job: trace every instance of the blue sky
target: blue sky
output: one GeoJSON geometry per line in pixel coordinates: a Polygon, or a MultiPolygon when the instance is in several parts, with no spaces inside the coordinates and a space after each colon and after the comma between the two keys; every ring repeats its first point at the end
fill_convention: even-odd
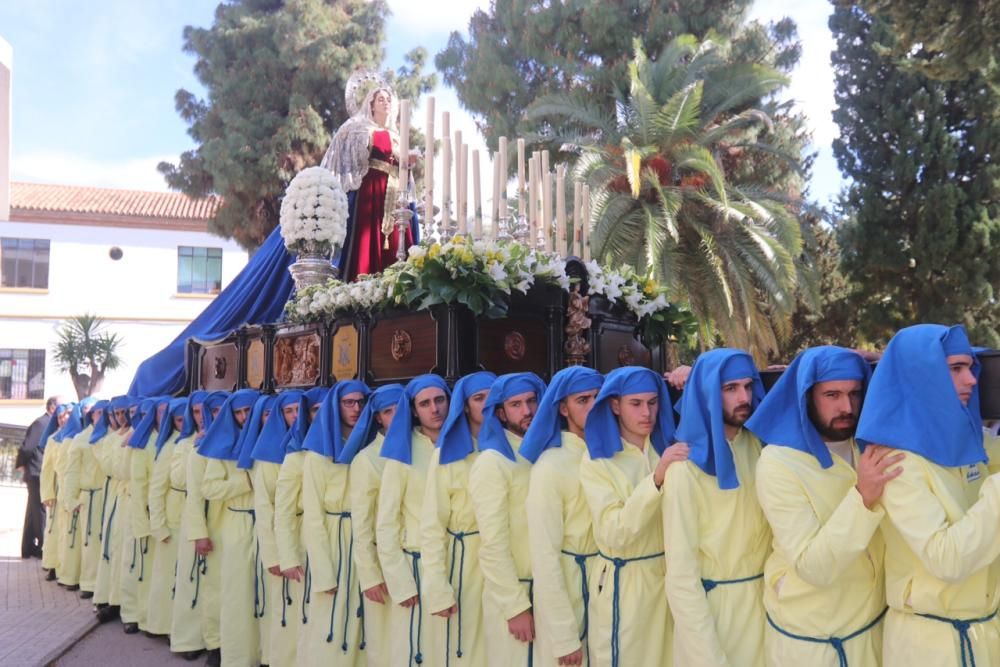
{"type": "MultiPolygon", "coordinates": [[[[14,180],[158,190],[166,189],[154,166],[161,160],[174,160],[193,145],[174,107],[174,93],[180,88],[201,91],[192,71],[194,58],[181,50],[184,25],[210,26],[217,0],[184,0],[180,2],[155,2],[148,0],[91,0],[85,4],[60,0],[11,0],[0,4],[0,37],[12,45],[14,54],[13,103],[13,174],[14,180]]],[[[818,157],[811,186],[812,197],[824,205],[844,184],[829,151],[837,130],[830,117],[833,106],[833,78],[828,56],[834,44],[826,24],[832,6],[824,0],[787,3],[776,0],[757,0],[750,15],[765,21],[789,15],[798,22],[804,55],[787,93],[809,117],[818,157]]],[[[464,31],[473,10],[488,6],[488,0],[452,0],[436,3],[389,0],[394,12],[387,25],[386,66],[394,68],[402,64],[402,54],[420,44],[433,56],[444,47],[451,30],[464,31]]],[[[453,92],[440,86],[435,92],[437,109],[452,111],[454,129],[461,129],[467,139],[475,133],[471,118],[462,111],[453,92]]],[[[417,111],[414,121],[422,125],[423,112],[417,111]]],[[[484,148],[476,137],[470,148],[484,148]]],[[[486,163],[483,174],[491,173],[486,163]]]]}

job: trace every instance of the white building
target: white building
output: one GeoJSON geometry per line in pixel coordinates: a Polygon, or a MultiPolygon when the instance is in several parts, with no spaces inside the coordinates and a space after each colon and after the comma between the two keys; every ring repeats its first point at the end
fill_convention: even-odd
{"type": "Polygon", "coordinates": [[[124,341],[120,350],[123,366],[107,374],[101,397],[125,393],[139,364],[174,339],[248,262],[248,254],[235,243],[208,233],[207,224],[219,204],[218,199],[193,200],[181,194],[118,190],[66,185],[11,183],[10,48],[0,39],[0,423],[27,425],[43,411],[45,398],[56,393],[69,400],[77,400],[70,377],[55,364],[53,350],[60,325],[67,318],[88,313],[104,318],[107,331],[119,334],[124,341]]]}

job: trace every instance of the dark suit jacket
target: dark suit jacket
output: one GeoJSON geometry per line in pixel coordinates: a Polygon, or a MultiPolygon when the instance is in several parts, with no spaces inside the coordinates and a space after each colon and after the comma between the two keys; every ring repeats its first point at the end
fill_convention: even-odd
{"type": "Polygon", "coordinates": [[[50,415],[46,413],[36,419],[27,429],[23,443],[19,449],[14,467],[25,467],[25,477],[39,477],[41,471],[43,452],[39,446],[42,435],[50,419],[50,415]]]}

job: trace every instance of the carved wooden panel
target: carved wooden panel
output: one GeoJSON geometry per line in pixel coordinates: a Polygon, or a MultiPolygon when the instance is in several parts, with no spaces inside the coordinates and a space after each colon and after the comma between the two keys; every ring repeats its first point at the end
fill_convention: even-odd
{"type": "Polygon", "coordinates": [[[370,338],[370,367],[374,379],[380,382],[408,378],[431,371],[437,363],[437,324],[426,311],[379,319],[373,323],[370,338]]]}
{"type": "Polygon", "coordinates": [[[292,334],[278,334],[274,346],[274,354],[273,369],[275,384],[279,387],[312,386],[318,382],[320,375],[320,336],[316,331],[292,334]]]}
{"type": "Polygon", "coordinates": [[[530,371],[544,376],[546,367],[546,330],[545,323],[539,319],[520,317],[510,317],[501,319],[481,319],[477,321],[478,335],[478,362],[485,368],[498,374],[530,371]]]}
{"type": "Polygon", "coordinates": [[[333,337],[331,361],[331,373],[336,381],[351,379],[357,377],[359,361],[358,357],[359,351],[359,341],[358,332],[354,325],[344,325],[339,328],[333,337]]]}
{"type": "Polygon", "coordinates": [[[262,389],[264,385],[266,372],[265,363],[265,345],[261,339],[255,339],[250,341],[247,348],[246,357],[247,370],[246,371],[246,379],[248,387],[254,389],[262,389]]]}
{"type": "Polygon", "coordinates": [[[606,373],[623,366],[636,366],[651,367],[651,352],[638,341],[630,331],[624,331],[605,328],[595,339],[600,351],[597,371],[606,373]]]}
{"type": "Polygon", "coordinates": [[[234,389],[238,381],[238,370],[239,350],[236,342],[227,342],[221,344],[205,346],[201,351],[199,379],[201,388],[210,391],[222,390],[229,391],[234,389]]]}

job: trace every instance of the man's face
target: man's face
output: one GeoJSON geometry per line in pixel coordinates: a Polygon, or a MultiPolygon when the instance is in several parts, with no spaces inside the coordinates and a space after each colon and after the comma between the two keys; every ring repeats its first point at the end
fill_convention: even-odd
{"type": "Polygon", "coordinates": [[[97,424],[101,419],[105,410],[101,408],[96,409],[92,410],[92,423],[97,424]]]}
{"type": "Polygon", "coordinates": [[[391,423],[396,411],[396,405],[394,404],[379,411],[376,415],[376,419],[382,431],[387,431],[391,423]]]}
{"type": "Polygon", "coordinates": [[[502,405],[497,410],[497,416],[504,425],[506,429],[520,437],[524,436],[537,410],[538,404],[537,394],[533,391],[528,391],[514,396],[504,401],[502,405]]]}
{"type": "Polygon", "coordinates": [[[156,411],[156,422],[158,426],[163,425],[163,418],[167,410],[168,406],[166,403],[162,403],[157,406],[156,411]]]}
{"type": "Polygon", "coordinates": [[[321,406],[321,401],[318,401],[309,407],[309,417],[310,423],[314,420],[321,406]]]}
{"type": "Polygon", "coordinates": [[[741,378],[723,384],[721,390],[722,396],[723,418],[724,423],[733,427],[742,427],[752,414],[753,382],[752,378],[741,378]]]}
{"type": "Polygon", "coordinates": [[[282,414],[286,424],[286,426],[290,428],[294,423],[297,418],[299,410],[299,402],[297,401],[285,405],[282,409],[282,414]]]}
{"type": "Polygon", "coordinates": [[[353,428],[357,422],[364,405],[365,397],[362,392],[351,392],[340,397],[340,416],[342,425],[346,427],[353,428]]]}
{"type": "Polygon", "coordinates": [[[483,407],[489,392],[487,388],[471,395],[466,402],[465,411],[469,422],[476,430],[483,424],[483,407]]]}
{"type": "Polygon", "coordinates": [[[120,428],[126,424],[127,417],[126,414],[126,408],[114,409],[114,414],[117,427],[120,428]]]}
{"type": "Polygon", "coordinates": [[[567,421],[569,431],[582,437],[587,417],[593,406],[598,390],[594,389],[588,391],[571,394],[561,401],[559,407],[559,412],[567,421]]]}
{"type": "Polygon", "coordinates": [[[414,409],[420,426],[427,430],[434,431],[440,430],[448,410],[448,395],[439,387],[428,387],[418,392],[413,399],[414,409]]]}
{"type": "Polygon", "coordinates": [[[70,411],[66,411],[59,415],[57,419],[57,423],[60,428],[64,426],[68,420],[70,416],[70,411]]]}
{"type": "Polygon", "coordinates": [[[622,433],[646,438],[652,433],[655,426],[659,407],[659,396],[657,392],[644,392],[611,398],[610,405],[613,413],[617,416],[622,433]]]}
{"type": "Polygon", "coordinates": [[[817,383],[811,388],[808,406],[809,418],[818,432],[825,441],[834,442],[845,440],[854,436],[856,430],[862,403],[862,381],[843,380],[817,383]]]}
{"type": "Polygon", "coordinates": [[[271,409],[266,409],[262,411],[261,420],[261,424],[262,426],[266,424],[269,417],[271,413],[271,409]]]}
{"type": "Polygon", "coordinates": [[[183,415],[175,415],[172,419],[174,429],[179,432],[183,429],[183,422],[184,420],[183,415]]]}
{"type": "Polygon", "coordinates": [[[967,405],[977,381],[972,369],[973,365],[973,359],[971,355],[959,354],[961,355],[950,355],[946,359],[951,377],[956,391],[963,405],[967,405]]]}
{"type": "Polygon", "coordinates": [[[221,406],[217,407],[213,407],[210,411],[213,419],[217,418],[218,415],[221,409],[221,406]]]}
{"type": "Polygon", "coordinates": [[[242,427],[245,423],[250,411],[250,407],[248,405],[247,407],[237,408],[233,409],[232,411],[234,418],[238,424],[242,427]]]}
{"type": "Polygon", "coordinates": [[[192,408],[192,414],[196,425],[199,432],[205,427],[203,425],[204,420],[203,415],[203,408],[202,404],[195,404],[192,408]]]}

